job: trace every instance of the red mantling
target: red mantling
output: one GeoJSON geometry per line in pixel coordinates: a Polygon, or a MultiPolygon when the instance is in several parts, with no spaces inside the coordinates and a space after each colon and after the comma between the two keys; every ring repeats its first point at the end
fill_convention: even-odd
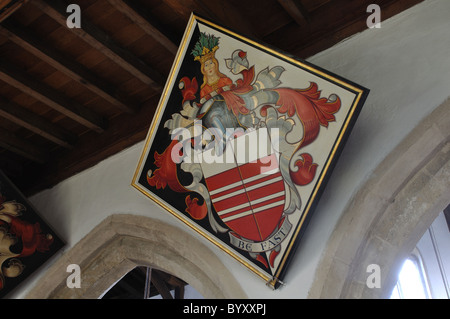
{"type": "MultiPolygon", "coordinates": [[[[304,130],[304,136],[296,150],[296,152],[301,148],[306,146],[313,142],[317,137],[320,130],[320,126],[328,127],[328,122],[335,121],[334,113],[340,110],[341,102],[337,96],[335,101],[330,101],[326,98],[320,98],[320,92],[316,83],[312,82],[310,86],[306,89],[277,88],[271,90],[278,93],[279,98],[276,104],[280,113],[285,113],[292,118],[296,113],[302,123],[304,130]]],[[[298,185],[305,185],[310,183],[314,178],[316,172],[317,166],[313,161],[311,155],[307,153],[299,155],[303,158],[294,162],[297,167],[297,171],[290,171],[290,175],[293,181],[298,185]]]]}

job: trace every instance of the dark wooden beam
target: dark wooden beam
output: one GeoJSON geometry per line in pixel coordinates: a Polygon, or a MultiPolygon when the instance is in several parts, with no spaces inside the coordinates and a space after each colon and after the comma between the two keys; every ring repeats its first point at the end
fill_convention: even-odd
{"type": "Polygon", "coordinates": [[[201,3],[197,0],[187,0],[183,1],[175,0],[162,0],[167,5],[173,10],[182,18],[187,22],[189,19],[192,12],[195,12],[204,16],[214,21],[218,22],[222,22],[216,15],[201,3]]]}
{"type": "Polygon", "coordinates": [[[9,1],[0,1],[0,22],[4,21],[6,19],[13,13],[26,3],[29,0],[13,0],[9,1]]]}
{"type": "Polygon", "coordinates": [[[43,164],[48,161],[48,157],[45,152],[33,144],[25,140],[15,136],[12,132],[0,128],[0,147],[1,147],[9,151],[38,163],[43,164]]]}
{"type": "Polygon", "coordinates": [[[57,160],[48,163],[38,171],[33,171],[33,182],[22,186],[22,191],[28,196],[35,194],[37,192],[55,185],[59,182],[82,171],[95,165],[99,162],[145,139],[160,97],[154,96],[142,106],[136,114],[123,114],[122,116],[113,118],[109,121],[109,127],[104,133],[99,135],[92,132],[88,132],[79,137],[76,148],[61,153],[57,160]]]}
{"type": "Polygon", "coordinates": [[[72,148],[76,140],[76,136],[57,126],[34,113],[20,106],[10,102],[5,99],[0,97],[0,116],[9,120],[63,147],[70,149],[72,148]]]}
{"type": "Polygon", "coordinates": [[[149,35],[157,41],[172,54],[175,56],[178,50],[178,45],[166,35],[162,27],[158,25],[155,19],[145,8],[140,5],[135,1],[108,0],[117,10],[121,12],[125,15],[136,24],[149,35]]]}
{"type": "Polygon", "coordinates": [[[307,10],[300,1],[301,0],[277,0],[284,9],[294,20],[299,26],[304,26],[309,20],[310,19],[309,14],[307,10]]]}
{"type": "Polygon", "coordinates": [[[115,89],[81,65],[63,55],[47,44],[37,38],[32,32],[10,22],[6,20],[0,27],[0,33],[16,44],[61,72],[65,74],[88,89],[92,92],[98,95],[124,112],[131,113],[135,112],[135,109],[129,101],[125,101],[120,95],[116,93],[115,89]]]}
{"type": "MultiPolygon", "coordinates": [[[[66,28],[113,61],[122,68],[149,86],[157,92],[161,92],[165,81],[162,75],[157,71],[149,66],[137,57],[127,50],[121,47],[107,34],[85,18],[82,18],[81,28],[66,28]]],[[[66,27],[67,14],[63,3],[59,1],[52,1],[50,4],[42,0],[34,0],[31,3],[64,27],[66,27]]]]}
{"type": "Polygon", "coordinates": [[[187,283],[180,279],[174,276],[166,273],[164,278],[166,282],[170,285],[174,287],[183,287],[187,285],[187,283]]]}
{"type": "Polygon", "coordinates": [[[151,281],[161,295],[163,299],[173,299],[173,297],[170,292],[170,291],[165,282],[161,277],[158,272],[152,270],[151,281]]]}
{"type": "Polygon", "coordinates": [[[40,101],[59,112],[85,126],[99,133],[103,132],[106,126],[106,120],[77,102],[66,97],[49,86],[30,77],[25,73],[6,61],[2,59],[0,61],[0,79],[12,86],[40,101]]]}
{"type": "Polygon", "coordinates": [[[175,288],[175,298],[173,299],[184,299],[185,287],[186,286],[179,286],[175,288]]]}
{"type": "Polygon", "coordinates": [[[192,12],[194,12],[208,19],[231,28],[246,35],[253,36],[258,36],[256,29],[252,25],[241,11],[228,1],[189,0],[181,1],[177,0],[163,0],[163,2],[174,10],[181,17],[187,22],[192,12]]]}
{"type": "Polygon", "coordinates": [[[201,14],[202,10],[208,16],[215,21],[231,28],[245,35],[255,37],[259,36],[257,29],[250,23],[248,19],[243,12],[229,1],[219,1],[197,0],[193,0],[195,5],[198,9],[196,11],[201,14]]]}

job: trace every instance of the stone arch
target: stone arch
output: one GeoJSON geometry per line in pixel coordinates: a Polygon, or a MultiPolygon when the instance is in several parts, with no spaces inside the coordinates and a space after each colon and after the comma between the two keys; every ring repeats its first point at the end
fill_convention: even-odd
{"type": "Polygon", "coordinates": [[[124,214],[110,215],[72,248],[55,262],[29,293],[26,298],[99,298],[116,282],[136,266],[148,266],[163,270],[176,276],[187,282],[206,298],[248,298],[234,277],[215,254],[207,247],[195,238],[178,228],[148,217],[124,214]],[[78,264],[81,269],[81,288],[67,288],[66,281],[68,274],[65,270],[69,264],[78,264]]]}
{"type": "Polygon", "coordinates": [[[420,123],[415,128],[386,158],[376,169],[371,177],[352,199],[337,224],[328,242],[316,272],[308,298],[387,298],[395,283],[401,263],[415,246],[418,241],[437,216],[450,203],[450,100],[447,100],[420,123]],[[367,267],[371,264],[380,265],[381,288],[370,288],[365,284],[368,277],[367,267]]]}

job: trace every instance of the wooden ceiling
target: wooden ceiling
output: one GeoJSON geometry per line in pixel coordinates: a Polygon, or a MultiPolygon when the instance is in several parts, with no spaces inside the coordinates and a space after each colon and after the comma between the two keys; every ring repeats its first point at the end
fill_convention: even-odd
{"type": "Polygon", "coordinates": [[[185,288],[188,284],[180,279],[172,275],[157,269],[154,269],[147,267],[140,266],[135,268],[128,273],[112,287],[106,292],[102,299],[148,299],[157,296],[162,299],[184,299],[185,288]]]}
{"type": "Polygon", "coordinates": [[[32,0],[26,1],[0,0],[0,9],[5,6],[9,11],[0,11],[0,78],[0,167],[27,196],[51,186],[144,139],[151,121],[186,25],[192,11],[234,30],[301,58],[307,58],[366,28],[367,6],[372,3],[381,5],[382,21],[418,3],[423,0],[170,0],[62,0],[54,1],[32,0]],[[78,4],[81,9],[81,28],[67,28],[67,6],[72,3],[78,4]]]}

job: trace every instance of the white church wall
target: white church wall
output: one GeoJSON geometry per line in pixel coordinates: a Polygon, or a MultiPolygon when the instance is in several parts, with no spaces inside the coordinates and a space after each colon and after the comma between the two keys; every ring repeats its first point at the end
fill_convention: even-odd
{"type": "MultiPolygon", "coordinates": [[[[133,188],[130,185],[143,145],[139,143],[85,171],[62,182],[51,189],[43,191],[31,197],[31,201],[40,213],[68,243],[60,254],[72,247],[110,214],[127,213],[151,217],[183,229],[204,242],[223,262],[241,284],[243,289],[250,298],[306,298],[322,253],[333,230],[347,203],[375,168],[426,115],[448,98],[450,79],[450,43],[442,39],[448,39],[450,0],[428,0],[382,23],[380,29],[368,29],[309,59],[313,63],[371,89],[371,91],[307,230],[292,261],[285,279],[286,285],[274,292],[242,266],[190,229],[186,229],[181,223],[133,188]]],[[[10,295],[14,298],[23,298],[48,268],[48,263],[10,295]]]]}

